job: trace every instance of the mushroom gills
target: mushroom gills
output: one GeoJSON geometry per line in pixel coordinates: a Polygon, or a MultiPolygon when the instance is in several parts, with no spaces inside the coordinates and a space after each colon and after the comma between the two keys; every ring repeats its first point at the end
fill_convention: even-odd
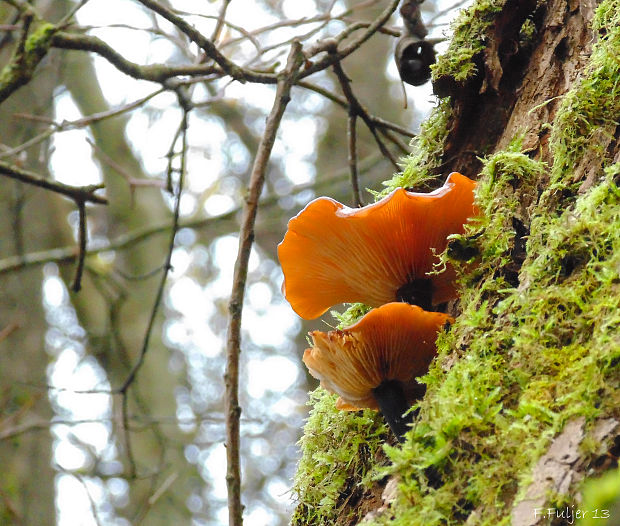
{"type": "Polygon", "coordinates": [[[372,390],[373,395],[377,402],[382,415],[399,442],[403,442],[405,434],[413,420],[414,416],[413,412],[406,413],[411,408],[405,396],[401,383],[396,380],[385,380],[377,387],[372,390]]]}

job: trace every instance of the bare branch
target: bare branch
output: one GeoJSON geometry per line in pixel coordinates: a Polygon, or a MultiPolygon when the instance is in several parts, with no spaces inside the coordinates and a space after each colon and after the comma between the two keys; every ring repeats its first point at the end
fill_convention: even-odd
{"type": "Polygon", "coordinates": [[[14,332],[20,328],[19,324],[13,321],[14,322],[11,322],[7,325],[0,329],[0,342],[1,342],[8,337],[14,332]]]}
{"type": "Polygon", "coordinates": [[[357,115],[363,120],[372,134],[381,152],[393,165],[396,169],[400,171],[400,167],[392,154],[377,133],[375,125],[370,118],[367,110],[363,107],[354,94],[351,88],[349,79],[342,68],[340,62],[333,63],[333,69],[339,81],[344,94],[349,102],[349,115],[357,115]]]}
{"type": "Polygon", "coordinates": [[[100,204],[107,204],[107,199],[97,195],[94,192],[105,187],[102,184],[77,187],[46,179],[35,173],[20,168],[11,164],[0,161],[0,174],[27,184],[40,187],[65,196],[73,200],[77,203],[82,202],[90,202],[100,204]]]}
{"type": "MultiPolygon", "coordinates": [[[[347,110],[349,109],[349,104],[347,100],[319,86],[306,81],[298,81],[296,86],[315,92],[327,98],[338,105],[347,110]]],[[[369,117],[375,126],[391,130],[410,138],[415,137],[415,134],[409,130],[397,124],[369,114],[369,117]]]]}
{"type": "Polygon", "coordinates": [[[390,4],[380,15],[367,29],[363,34],[344,48],[335,53],[328,53],[323,58],[304,70],[301,77],[304,78],[316,72],[324,69],[332,65],[336,62],[341,60],[355,51],[365,42],[371,37],[387,22],[398,6],[400,0],[393,0],[390,4]]]}
{"type": "Polygon", "coordinates": [[[171,262],[174,249],[174,242],[179,226],[180,206],[183,189],[185,173],[186,142],[187,122],[188,112],[184,110],[181,126],[182,131],[181,135],[182,139],[181,164],[179,171],[179,178],[170,235],[166,260],[163,266],[163,274],[158,288],[146,331],[138,360],[125,381],[118,391],[126,397],[127,391],[135,379],[137,374],[143,363],[148,350],[150,339],[154,325],[157,312],[162,299],[169,271],[171,268],[171,262]]]}
{"type": "Polygon", "coordinates": [[[81,281],[84,268],[85,257],[86,257],[87,234],[86,213],[84,201],[80,201],[76,204],[78,205],[79,222],[78,231],[79,247],[78,258],[72,289],[76,293],[80,291],[81,287],[81,281]]]}
{"type": "Polygon", "coordinates": [[[351,181],[352,187],[354,204],[359,207],[364,205],[360,194],[357,167],[357,143],[356,124],[357,116],[354,111],[349,114],[347,124],[348,146],[348,160],[351,177],[351,181]]]}
{"type": "MultiPolygon", "coordinates": [[[[125,445],[130,467],[130,473],[133,479],[137,474],[135,462],[132,449],[128,426],[128,390],[135,380],[143,364],[146,357],[157,314],[162,300],[171,265],[175,239],[179,227],[180,207],[183,190],[186,167],[188,112],[188,108],[184,107],[183,117],[179,128],[182,141],[181,148],[179,175],[171,230],[167,254],[162,275],[156,294],[138,359],[131,370],[122,386],[118,390],[122,397],[122,418],[125,431],[125,445]]],[[[178,136],[176,134],[175,143],[178,136]]]]}
{"type": "Polygon", "coordinates": [[[29,7],[23,7],[23,25],[19,41],[8,64],[0,71],[0,103],[4,101],[15,91],[31,80],[37,66],[48,52],[51,38],[54,33],[54,27],[50,24],[29,37],[28,32],[35,17],[34,11],[29,7]],[[28,39],[28,45],[25,44],[28,39]]]}
{"type": "Polygon", "coordinates": [[[218,15],[216,26],[211,37],[211,42],[217,42],[219,39],[223,25],[225,24],[226,13],[231,0],[223,0],[222,6],[218,15]]]}
{"type": "Polygon", "coordinates": [[[64,121],[60,123],[55,122],[51,119],[41,117],[37,115],[21,114],[15,114],[16,117],[44,122],[51,126],[48,129],[15,147],[6,149],[0,153],[0,158],[10,157],[46,140],[54,133],[85,127],[97,122],[114,117],[134,109],[138,108],[157,95],[164,92],[164,88],[160,88],[146,96],[130,103],[112,108],[106,111],[97,113],[72,121],[64,121]]]}
{"type": "Polygon", "coordinates": [[[227,363],[225,376],[226,394],[227,473],[226,477],[228,492],[229,526],[241,526],[243,522],[242,516],[241,493],[239,421],[241,410],[238,399],[239,365],[242,309],[250,254],[254,236],[254,227],[260,195],[263,187],[268,163],[279,126],[290,97],[290,91],[303,59],[300,42],[293,42],[286,67],[279,79],[273,107],[266,121],[266,127],[261,139],[251,173],[248,195],[244,209],[239,238],[239,247],[234,272],[233,285],[229,305],[230,317],[227,340],[227,363]]]}
{"type": "MultiPolygon", "coordinates": [[[[0,275],[51,262],[61,264],[73,261],[77,256],[75,247],[70,246],[35,252],[17,256],[13,256],[0,260],[0,275]]],[[[104,252],[134,248],[138,244],[156,235],[166,234],[170,232],[171,226],[169,222],[161,225],[150,226],[121,235],[111,242],[92,247],[87,250],[87,255],[95,255],[104,252]]],[[[230,211],[218,215],[181,222],[178,228],[193,228],[200,229],[216,223],[221,224],[226,221],[233,221],[242,208],[238,207],[230,211]]],[[[295,186],[291,191],[291,196],[310,188],[318,190],[348,178],[350,172],[346,169],[337,171],[324,180],[295,186]]],[[[378,164],[384,158],[379,155],[372,155],[362,160],[359,164],[358,171],[364,173],[378,164]]],[[[272,195],[260,200],[260,207],[267,207],[276,205],[281,196],[277,195],[272,195]]]]}
{"type": "Polygon", "coordinates": [[[243,69],[228,59],[220,52],[212,41],[203,35],[191,25],[166,7],[161,3],[154,0],[137,0],[142,4],[158,14],[173,24],[191,40],[204,50],[206,54],[218,64],[226,74],[236,80],[246,81],[246,74],[243,69]]]}

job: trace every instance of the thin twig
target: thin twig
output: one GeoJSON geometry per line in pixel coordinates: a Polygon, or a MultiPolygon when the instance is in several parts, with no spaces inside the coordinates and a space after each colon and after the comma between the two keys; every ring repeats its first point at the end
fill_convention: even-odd
{"type": "Polygon", "coordinates": [[[364,122],[373,136],[380,150],[385,157],[390,161],[399,172],[401,168],[392,154],[378,135],[375,124],[371,120],[367,111],[361,104],[353,92],[350,84],[350,80],[342,68],[341,64],[337,60],[332,67],[339,81],[344,95],[349,103],[349,115],[354,114],[360,117],[364,122]]]}
{"type": "MultiPolygon", "coordinates": [[[[95,36],[60,31],[52,37],[52,45],[58,48],[94,52],[104,58],[122,72],[136,79],[146,80],[163,83],[168,80],[178,76],[187,75],[191,76],[211,74],[217,71],[213,66],[201,64],[192,64],[176,66],[168,66],[161,64],[139,65],[127,59],[104,41],[95,36]]],[[[275,83],[275,77],[270,75],[266,76],[258,73],[252,74],[246,70],[243,78],[247,80],[270,83],[275,83]]]]}
{"type": "Polygon", "coordinates": [[[35,173],[20,168],[14,165],[0,161],[0,175],[2,175],[31,185],[40,187],[60,194],[70,198],[76,202],[89,202],[101,204],[107,204],[107,199],[97,195],[94,192],[105,187],[101,184],[78,187],[73,186],[43,178],[43,177],[35,173]]]}
{"type": "Polygon", "coordinates": [[[381,128],[380,131],[383,135],[399,148],[404,155],[409,155],[411,152],[411,147],[388,129],[384,128],[381,128]]]}
{"type": "Polygon", "coordinates": [[[125,447],[125,451],[129,465],[129,478],[134,480],[137,476],[137,466],[133,452],[130,435],[128,401],[128,396],[126,392],[121,392],[121,411],[123,427],[123,434],[125,447]]]}
{"type": "MultiPolygon", "coordinates": [[[[183,191],[186,163],[187,143],[188,109],[184,108],[182,121],[180,126],[182,143],[181,150],[178,184],[167,254],[162,275],[148,322],[139,357],[122,385],[118,390],[122,397],[122,415],[124,427],[128,422],[128,389],[136,379],[137,375],[145,360],[157,313],[162,300],[167,279],[170,271],[175,239],[179,224],[181,198],[183,191]]],[[[136,465],[133,458],[129,433],[126,427],[126,445],[127,453],[130,464],[130,472],[132,476],[136,477],[136,465]]]]}
{"type": "Polygon", "coordinates": [[[85,204],[83,200],[77,202],[79,218],[78,234],[79,248],[78,257],[75,274],[72,286],[72,290],[77,293],[81,288],[81,282],[83,273],[87,247],[87,228],[85,204]]]}
{"type": "Polygon", "coordinates": [[[211,41],[215,43],[219,40],[220,34],[223,27],[225,23],[226,13],[230,3],[231,3],[231,0],[223,0],[223,2],[217,19],[216,26],[211,37],[211,41]]]}
{"type": "Polygon", "coordinates": [[[14,332],[20,328],[20,326],[17,322],[13,321],[7,325],[0,329],[0,342],[7,338],[14,332]]]}
{"type": "MultiPolygon", "coordinates": [[[[337,95],[322,87],[306,81],[298,81],[296,86],[315,92],[325,97],[348,111],[349,107],[348,101],[344,98],[337,95]]],[[[414,138],[415,134],[409,130],[397,124],[369,114],[369,117],[376,127],[385,128],[394,131],[407,137],[414,138]]]]}
{"type": "Polygon", "coordinates": [[[428,21],[427,26],[434,23],[434,21],[450,12],[451,11],[460,7],[469,1],[470,0],[460,0],[455,3],[451,6],[434,14],[428,21]]]}
{"type": "MultiPolygon", "coordinates": [[[[117,418],[113,416],[104,416],[97,418],[71,419],[48,419],[38,418],[8,427],[0,420],[0,441],[17,438],[16,437],[38,431],[48,431],[55,426],[78,426],[95,423],[108,424],[113,423],[117,418]]],[[[222,413],[201,416],[182,418],[167,415],[146,417],[142,414],[127,415],[127,423],[131,423],[127,430],[138,431],[158,426],[168,426],[199,425],[204,423],[221,424],[226,421],[222,413]]],[[[241,422],[254,426],[265,423],[264,418],[250,418],[244,417],[241,422]]],[[[109,391],[98,391],[104,394],[116,394],[109,391]]]]}
{"type": "Polygon", "coordinates": [[[348,117],[347,124],[348,148],[348,161],[350,172],[354,204],[359,207],[364,206],[364,204],[360,194],[357,167],[357,143],[356,124],[357,116],[355,112],[351,112],[348,117]]]}
{"type": "Polygon", "coordinates": [[[130,187],[133,196],[134,190],[139,187],[144,188],[149,187],[159,189],[165,188],[167,184],[158,179],[147,178],[143,179],[139,179],[133,178],[131,174],[112,157],[104,152],[96,143],[96,142],[87,137],[86,141],[96,153],[101,162],[109,166],[121,176],[123,177],[130,187]]]}
{"type": "Polygon", "coordinates": [[[76,4],[75,4],[67,14],[58,22],[57,27],[64,28],[70,24],[72,20],[75,15],[89,0],[81,0],[76,4]]]}
{"type": "MultiPolygon", "coordinates": [[[[148,350],[149,343],[157,312],[160,305],[171,264],[172,256],[174,249],[174,242],[179,225],[180,207],[185,171],[185,155],[181,155],[181,167],[179,171],[179,178],[172,223],[166,260],[163,266],[163,274],[158,289],[147,327],[139,358],[123,384],[118,390],[121,394],[125,394],[135,379],[137,373],[142,365],[148,350]]],[[[187,126],[187,114],[184,112],[182,127],[185,129],[182,135],[185,152],[185,146],[187,126]]]]}
{"type": "Polygon", "coordinates": [[[167,477],[157,490],[149,497],[148,502],[149,506],[153,506],[159,499],[170,487],[178,477],[178,472],[175,471],[167,477]]]}
{"type": "MultiPolygon", "coordinates": [[[[64,472],[68,475],[73,476],[81,483],[87,495],[90,505],[91,513],[94,520],[97,526],[104,526],[100,519],[96,501],[88,487],[85,477],[78,473],[67,471],[60,469],[60,471],[64,472]]],[[[57,464],[54,468],[59,469],[57,464]]]]}
{"type": "Polygon", "coordinates": [[[220,66],[225,73],[234,79],[243,81],[245,78],[245,74],[242,68],[235,64],[227,58],[218,50],[213,41],[207,38],[203,35],[193,26],[177,15],[163,4],[155,0],[137,0],[142,4],[167,20],[173,24],[192,41],[202,48],[204,52],[220,66]]]}
{"type": "MultiPolygon", "coordinates": [[[[8,257],[0,261],[0,275],[48,263],[64,264],[74,261],[76,257],[75,247],[67,246],[8,257]]],[[[133,248],[138,244],[149,239],[153,236],[167,234],[172,227],[169,223],[145,227],[119,236],[110,242],[90,247],[87,252],[89,256],[111,251],[133,248]]],[[[234,220],[241,210],[239,206],[232,210],[218,215],[181,222],[178,228],[189,228],[202,229],[215,223],[221,226],[224,222],[234,220]]],[[[338,171],[323,180],[294,186],[291,190],[292,196],[309,189],[318,190],[349,178],[349,169],[338,171]]],[[[374,167],[382,160],[383,156],[373,154],[362,160],[359,164],[359,170],[362,174],[374,167]]],[[[275,206],[282,197],[278,195],[271,195],[260,200],[260,207],[275,206]]]]}
{"type": "MultiPolygon", "coordinates": [[[[398,6],[400,0],[393,0],[390,4],[368,28],[356,39],[342,49],[338,50],[337,53],[329,53],[323,58],[304,70],[301,76],[304,78],[316,72],[324,69],[332,65],[336,62],[341,60],[355,51],[365,42],[370,38],[387,22],[398,6]]],[[[329,49],[326,47],[325,52],[329,49]]]]}
{"type": "Polygon", "coordinates": [[[234,270],[233,285],[229,305],[230,318],[227,339],[227,363],[225,375],[226,395],[227,474],[226,479],[228,492],[229,526],[242,526],[242,522],[239,421],[241,410],[238,399],[239,381],[239,364],[242,309],[248,269],[248,264],[254,236],[254,228],[259,200],[263,187],[268,163],[282,117],[290,98],[290,91],[303,59],[300,42],[294,42],[291,48],[285,69],[279,77],[274,103],[266,122],[265,130],[260,141],[250,177],[248,195],[244,209],[239,238],[239,248],[234,270]]]}

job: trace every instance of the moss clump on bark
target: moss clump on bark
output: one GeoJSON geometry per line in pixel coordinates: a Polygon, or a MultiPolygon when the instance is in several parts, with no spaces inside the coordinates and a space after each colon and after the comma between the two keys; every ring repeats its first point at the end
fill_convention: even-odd
{"type": "Polygon", "coordinates": [[[449,98],[446,98],[433,110],[429,118],[422,124],[420,133],[412,142],[412,152],[405,160],[403,172],[395,174],[392,179],[383,183],[387,188],[375,196],[379,198],[400,187],[411,188],[415,190],[425,189],[429,182],[437,178],[436,169],[441,163],[441,159],[444,149],[444,143],[449,131],[448,124],[452,115],[452,110],[449,98]]]}
{"type": "Polygon", "coordinates": [[[479,0],[466,9],[462,11],[452,25],[454,36],[446,52],[431,68],[434,80],[441,77],[449,77],[453,79],[454,83],[462,85],[478,71],[478,61],[476,57],[482,53],[486,46],[487,31],[494,23],[497,15],[505,4],[507,0],[479,0]]]}
{"type": "MultiPolygon", "coordinates": [[[[439,358],[425,379],[427,390],[418,421],[402,448],[387,448],[392,463],[388,471],[401,478],[400,496],[388,515],[375,524],[426,525],[463,522],[475,511],[476,524],[510,524],[510,504],[519,500],[530,483],[531,469],[568,420],[582,415],[590,426],[599,417],[611,415],[620,403],[618,362],[620,354],[617,337],[620,324],[620,281],[617,274],[620,263],[620,191],[612,179],[620,166],[611,168],[606,181],[577,200],[573,207],[551,220],[544,211],[534,207],[528,254],[518,276],[518,285],[506,283],[505,274],[513,262],[495,228],[513,215],[513,200],[505,197],[506,188],[519,162],[515,155],[510,163],[498,165],[496,156],[488,159],[482,180],[482,204],[497,203],[491,210],[495,217],[477,225],[482,262],[477,270],[466,275],[462,299],[463,311],[449,333],[439,339],[439,358]]],[[[533,162],[523,155],[523,170],[533,162]]],[[[543,167],[534,165],[532,175],[543,167]]]]}
{"type": "Polygon", "coordinates": [[[300,501],[292,520],[292,525],[334,525],[338,519],[344,523],[350,519],[359,519],[358,509],[347,509],[343,516],[343,511],[352,495],[371,485],[367,476],[376,465],[376,455],[383,445],[386,435],[386,428],[378,412],[368,410],[353,412],[338,411],[335,407],[336,395],[331,395],[320,387],[311,394],[309,404],[313,406],[300,443],[302,454],[293,489],[300,501]]]}
{"type": "Polygon", "coordinates": [[[588,165],[598,162],[602,172],[602,162],[608,154],[606,147],[613,139],[620,114],[620,28],[620,2],[616,0],[602,2],[594,15],[593,28],[599,39],[593,47],[590,63],[577,87],[566,94],[556,115],[550,141],[554,154],[554,162],[552,172],[552,182],[560,187],[574,187],[579,181],[566,177],[584,158],[588,165]]]}
{"type": "MultiPolygon", "coordinates": [[[[20,87],[27,83],[31,79],[38,64],[45,56],[49,50],[51,45],[51,40],[57,29],[53,24],[45,23],[39,26],[31,35],[29,35],[23,44],[19,43],[16,47],[10,61],[0,72],[0,100],[3,100],[20,87]]],[[[30,20],[35,15],[30,15],[30,20]]],[[[30,22],[26,25],[29,26],[30,22]]]]}

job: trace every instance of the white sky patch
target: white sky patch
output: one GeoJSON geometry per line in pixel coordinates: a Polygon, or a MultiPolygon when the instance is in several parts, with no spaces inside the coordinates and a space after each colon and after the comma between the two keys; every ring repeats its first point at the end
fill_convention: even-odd
{"type": "Polygon", "coordinates": [[[263,314],[250,309],[244,312],[243,321],[244,329],[247,333],[257,345],[278,347],[287,343],[292,332],[296,333],[299,329],[299,322],[297,317],[288,304],[283,301],[281,302],[272,304],[267,313],[263,314]]]}
{"type": "Polygon", "coordinates": [[[231,2],[227,14],[227,19],[231,22],[241,25],[247,32],[277,22],[278,18],[270,14],[257,2],[231,2]]]}
{"type": "MultiPolygon", "coordinates": [[[[217,444],[209,450],[208,455],[205,460],[201,464],[206,475],[205,480],[223,480],[226,472],[226,450],[224,444],[217,444]]],[[[223,500],[227,498],[227,493],[226,486],[222,484],[215,484],[214,486],[212,495],[217,499],[223,500]]]]}
{"type": "MultiPolygon", "coordinates": [[[[64,183],[79,186],[101,183],[101,176],[98,168],[92,157],[92,149],[86,139],[93,139],[87,129],[76,129],[53,134],[52,139],[53,150],[50,160],[50,168],[56,180],[64,183]]],[[[55,120],[59,122],[76,120],[82,117],[77,107],[68,93],[62,93],[55,100],[55,120]]]]}
{"type": "Polygon", "coordinates": [[[292,501],[290,489],[290,484],[282,478],[277,477],[273,477],[267,484],[267,491],[272,499],[284,505],[291,505],[292,501]]]}
{"type": "Polygon", "coordinates": [[[77,12],[76,18],[81,25],[90,25],[103,26],[115,24],[128,24],[132,26],[145,28],[150,27],[151,23],[149,15],[141,8],[134,4],[121,0],[91,0],[77,12]]]}
{"type": "Polygon", "coordinates": [[[221,156],[210,157],[204,154],[189,155],[188,162],[188,174],[187,181],[189,190],[196,193],[202,193],[211,187],[218,179],[222,169],[223,165],[221,156]]]}
{"type": "Polygon", "coordinates": [[[207,215],[214,216],[222,214],[230,211],[234,209],[236,205],[235,200],[231,197],[227,195],[219,194],[215,194],[207,198],[204,203],[203,208],[207,215]]]}
{"type": "MultiPolygon", "coordinates": [[[[227,235],[216,239],[213,243],[213,255],[214,265],[219,268],[221,277],[228,281],[228,278],[232,278],[235,262],[237,257],[238,243],[238,235],[227,235]]],[[[248,272],[250,273],[257,269],[260,262],[260,258],[254,247],[251,252],[248,264],[248,272]]]]}
{"type": "Polygon", "coordinates": [[[277,518],[271,513],[265,507],[261,505],[256,505],[258,506],[251,507],[246,515],[245,520],[250,524],[257,526],[271,526],[277,523],[277,518]]]}
{"type": "Polygon", "coordinates": [[[212,314],[213,310],[207,302],[202,288],[194,279],[185,276],[176,280],[169,289],[168,298],[168,302],[170,306],[187,318],[194,318],[203,319],[212,314]],[[192,302],[187,300],[192,297],[192,302]]]}
{"type": "Polygon", "coordinates": [[[246,105],[252,106],[263,111],[269,111],[273,104],[275,91],[275,87],[270,85],[262,84],[253,85],[251,90],[246,90],[247,86],[239,82],[233,82],[226,88],[225,95],[228,98],[236,99],[242,101],[246,105]]]}
{"type": "Polygon", "coordinates": [[[270,307],[273,297],[272,288],[267,283],[259,282],[248,286],[247,295],[251,307],[255,310],[264,310],[270,307]]]}
{"type": "Polygon", "coordinates": [[[68,294],[62,280],[56,276],[51,276],[43,281],[43,297],[46,305],[52,308],[61,306],[64,302],[68,300],[68,294]]]}
{"type": "Polygon", "coordinates": [[[190,252],[186,248],[182,247],[178,247],[173,250],[171,261],[172,269],[170,275],[173,279],[184,275],[187,271],[192,261],[190,252]]]}
{"type": "Polygon", "coordinates": [[[288,140],[287,144],[290,150],[295,156],[313,158],[316,156],[316,137],[318,125],[313,117],[303,117],[294,119],[290,118],[283,120],[279,132],[280,137],[285,138],[294,138],[293,142],[288,140]]]}
{"type": "Polygon", "coordinates": [[[94,489],[90,486],[88,491],[78,479],[70,475],[58,475],[56,483],[56,488],[58,496],[57,503],[59,513],[58,524],[72,524],[76,526],[98,526],[90,505],[89,491],[94,489]]]}
{"type": "Polygon", "coordinates": [[[267,358],[261,359],[253,359],[249,360],[247,365],[248,371],[248,381],[247,390],[251,397],[258,398],[264,396],[267,391],[280,392],[284,392],[296,382],[299,374],[299,368],[298,364],[283,356],[268,356],[267,358]]]}
{"type": "Polygon", "coordinates": [[[114,66],[102,57],[96,56],[93,59],[96,70],[97,80],[108,103],[113,106],[118,105],[141,98],[155,91],[159,86],[155,83],[143,80],[136,80],[121,72],[114,66]]]}
{"type": "Polygon", "coordinates": [[[64,470],[71,471],[77,470],[88,467],[87,461],[89,457],[84,453],[84,449],[70,442],[70,438],[56,442],[54,450],[54,462],[64,470]]]}
{"type": "Polygon", "coordinates": [[[294,156],[288,156],[284,159],[285,171],[286,176],[296,185],[306,184],[312,182],[314,179],[316,171],[314,165],[309,162],[294,156]]]}
{"type": "Polygon", "coordinates": [[[299,402],[290,398],[286,397],[280,397],[271,407],[271,411],[275,414],[285,417],[289,417],[298,412],[299,410],[299,402]]]}
{"type": "MultiPolygon", "coordinates": [[[[54,357],[47,369],[48,382],[51,387],[50,396],[57,413],[52,429],[54,439],[53,460],[60,468],[67,471],[86,469],[94,462],[94,455],[103,460],[102,469],[106,462],[115,462],[115,452],[108,423],[111,415],[111,398],[108,393],[110,386],[102,368],[92,356],[88,356],[79,338],[83,333],[79,328],[74,310],[70,305],[68,291],[58,276],[56,266],[45,265],[42,285],[43,303],[50,326],[46,335],[49,354],[54,357]],[[56,333],[59,337],[47,337],[56,333]],[[81,422],[76,424],[70,424],[65,422],[81,422]]],[[[57,526],[89,525],[97,523],[93,515],[93,506],[98,509],[106,500],[103,484],[99,477],[83,477],[82,482],[70,475],[59,473],[56,477],[56,503],[58,511],[57,526]],[[92,506],[86,490],[86,486],[93,502],[92,506]]],[[[106,524],[127,524],[106,514],[106,524]]]]}
{"type": "Polygon", "coordinates": [[[315,16],[317,13],[313,2],[301,2],[298,0],[284,0],[282,4],[282,8],[285,18],[290,19],[295,19],[315,16]]]}

